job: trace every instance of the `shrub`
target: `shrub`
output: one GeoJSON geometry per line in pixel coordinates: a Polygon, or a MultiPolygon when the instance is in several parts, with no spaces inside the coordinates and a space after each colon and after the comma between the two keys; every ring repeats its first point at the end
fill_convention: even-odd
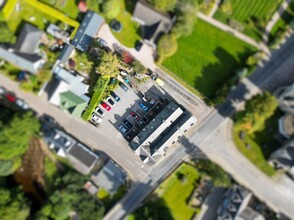
{"type": "Polygon", "coordinates": [[[175,36],[171,34],[166,34],[161,37],[158,43],[158,47],[157,49],[158,55],[158,59],[156,60],[160,63],[166,58],[170,56],[171,56],[176,53],[178,45],[177,46],[177,41],[175,36]]]}

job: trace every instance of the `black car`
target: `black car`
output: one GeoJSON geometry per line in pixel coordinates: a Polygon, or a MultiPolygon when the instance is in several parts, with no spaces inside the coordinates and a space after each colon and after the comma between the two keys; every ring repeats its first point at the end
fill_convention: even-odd
{"type": "Polygon", "coordinates": [[[109,94],[114,98],[116,102],[119,102],[120,100],[120,98],[116,93],[112,92],[109,94]]]}
{"type": "Polygon", "coordinates": [[[128,91],[128,88],[124,83],[120,82],[119,84],[121,88],[125,91],[128,91]]]}
{"type": "Polygon", "coordinates": [[[135,49],[138,51],[140,51],[143,45],[144,44],[140,41],[138,39],[135,43],[135,49]]]}
{"type": "Polygon", "coordinates": [[[133,124],[131,124],[126,118],[123,122],[123,123],[128,129],[132,129],[133,128],[133,124]]]}

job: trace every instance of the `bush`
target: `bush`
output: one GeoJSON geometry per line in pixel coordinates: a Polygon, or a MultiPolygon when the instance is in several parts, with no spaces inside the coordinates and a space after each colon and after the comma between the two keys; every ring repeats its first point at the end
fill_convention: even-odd
{"type": "Polygon", "coordinates": [[[83,112],[82,118],[83,120],[88,121],[90,118],[92,113],[101,100],[104,92],[110,80],[110,78],[109,76],[105,76],[105,77],[100,76],[97,81],[93,89],[94,93],[88,106],[84,113],[83,112]]]}
{"type": "Polygon", "coordinates": [[[112,19],[114,18],[120,13],[121,9],[121,2],[116,0],[105,0],[102,5],[102,11],[105,15],[107,19],[112,19]]]}
{"type": "Polygon", "coordinates": [[[173,11],[177,2],[177,0],[148,0],[148,2],[154,6],[157,10],[164,11],[173,11]]]}
{"type": "Polygon", "coordinates": [[[166,58],[170,56],[171,56],[176,53],[178,47],[176,38],[174,35],[170,34],[166,34],[161,37],[158,43],[158,49],[157,47],[158,56],[157,61],[160,63],[166,58]]]}

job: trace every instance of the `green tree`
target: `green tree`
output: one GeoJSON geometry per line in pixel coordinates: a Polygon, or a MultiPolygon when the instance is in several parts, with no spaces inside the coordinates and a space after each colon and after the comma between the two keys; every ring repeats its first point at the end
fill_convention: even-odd
{"type": "Polygon", "coordinates": [[[275,111],[278,105],[275,97],[273,96],[268,92],[264,92],[264,93],[256,95],[246,102],[245,106],[245,110],[238,112],[237,113],[235,119],[235,127],[240,130],[243,130],[249,133],[252,133],[259,130],[263,129],[265,121],[274,114],[275,111]]]}
{"type": "Polygon", "coordinates": [[[102,7],[102,11],[105,15],[107,19],[112,19],[114,18],[120,13],[121,9],[121,0],[117,1],[119,0],[105,0],[104,2],[103,0],[102,7]]]}
{"type": "Polygon", "coordinates": [[[148,2],[154,6],[157,10],[164,11],[173,11],[177,2],[177,0],[148,0],[148,2]]]}
{"type": "Polygon", "coordinates": [[[164,59],[170,56],[171,56],[176,53],[178,45],[177,46],[177,41],[175,36],[170,34],[166,34],[161,37],[158,43],[157,51],[158,53],[158,57],[157,61],[160,63],[163,62],[164,59]]]}
{"type": "Polygon", "coordinates": [[[10,30],[6,23],[4,22],[0,22],[0,43],[14,43],[16,41],[16,37],[15,37],[13,32],[11,31],[10,30]]]}
{"type": "Polygon", "coordinates": [[[104,51],[102,51],[100,56],[100,60],[99,64],[97,68],[97,72],[103,76],[114,77],[116,77],[119,73],[118,68],[119,62],[117,56],[114,54],[108,53],[104,51]]]}
{"type": "Polygon", "coordinates": [[[17,188],[10,188],[0,187],[0,215],[2,220],[12,220],[10,219],[24,220],[28,218],[29,216],[30,208],[29,210],[28,204],[23,195],[21,191],[17,188]]]}
{"type": "Polygon", "coordinates": [[[191,34],[192,34],[193,30],[194,30],[197,17],[196,15],[198,11],[198,6],[197,1],[191,0],[181,0],[183,1],[178,1],[176,5],[176,9],[177,19],[172,29],[172,33],[176,36],[179,37],[183,35],[187,36],[191,34]]]}
{"type": "MultiPolygon", "coordinates": [[[[20,164],[19,158],[25,153],[28,148],[31,137],[36,134],[40,130],[40,125],[38,121],[31,112],[28,112],[23,114],[15,114],[9,122],[8,124],[4,125],[0,123],[0,159],[5,167],[7,172],[11,172],[17,169],[20,164]],[[11,165],[9,161],[13,162],[13,165],[11,165]]],[[[2,170],[3,174],[5,173],[5,170],[2,170]]]]}

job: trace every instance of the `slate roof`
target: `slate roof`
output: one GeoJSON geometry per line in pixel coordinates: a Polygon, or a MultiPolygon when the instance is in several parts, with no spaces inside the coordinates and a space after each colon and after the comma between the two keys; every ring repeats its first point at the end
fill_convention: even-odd
{"type": "Polygon", "coordinates": [[[15,50],[22,53],[32,54],[36,53],[37,50],[41,40],[42,36],[44,33],[40,30],[34,26],[30,24],[26,23],[22,29],[19,35],[16,43],[14,47],[15,50]]]}
{"type": "Polygon", "coordinates": [[[60,60],[60,62],[64,64],[68,62],[69,59],[73,53],[74,49],[75,50],[73,46],[68,44],[66,44],[63,49],[58,59],[60,60]]]}
{"type": "Polygon", "coordinates": [[[287,169],[290,170],[294,165],[294,139],[293,139],[289,142],[288,142],[281,148],[272,153],[272,154],[270,157],[270,161],[274,161],[280,165],[278,166],[280,166],[287,170],[287,169]]]}
{"type": "Polygon", "coordinates": [[[286,138],[290,138],[294,136],[294,114],[286,114],[286,115],[281,118],[280,117],[279,123],[279,127],[281,132],[286,138]]]}
{"type": "Polygon", "coordinates": [[[78,49],[84,52],[87,51],[92,40],[96,35],[98,31],[104,22],[104,21],[103,17],[99,16],[99,15],[92,11],[88,11],[84,17],[82,23],[81,23],[77,32],[74,38],[70,43],[78,49]]]}
{"type": "Polygon", "coordinates": [[[170,14],[161,12],[156,10],[149,4],[144,0],[139,0],[136,5],[133,14],[133,18],[138,21],[141,25],[142,31],[142,36],[144,39],[156,42],[161,34],[169,32],[171,28],[173,23],[173,19],[170,14]]]}
{"type": "Polygon", "coordinates": [[[84,165],[90,168],[90,166],[91,168],[96,161],[97,161],[98,157],[97,155],[96,155],[91,151],[86,148],[82,145],[78,143],[73,146],[72,146],[68,152],[68,154],[74,157],[84,165]]]}
{"type": "Polygon", "coordinates": [[[116,164],[111,160],[109,160],[103,167],[99,172],[97,175],[93,175],[92,178],[95,183],[100,187],[101,187],[107,191],[111,194],[114,194],[122,184],[124,184],[126,176],[126,173],[116,164]]]}

